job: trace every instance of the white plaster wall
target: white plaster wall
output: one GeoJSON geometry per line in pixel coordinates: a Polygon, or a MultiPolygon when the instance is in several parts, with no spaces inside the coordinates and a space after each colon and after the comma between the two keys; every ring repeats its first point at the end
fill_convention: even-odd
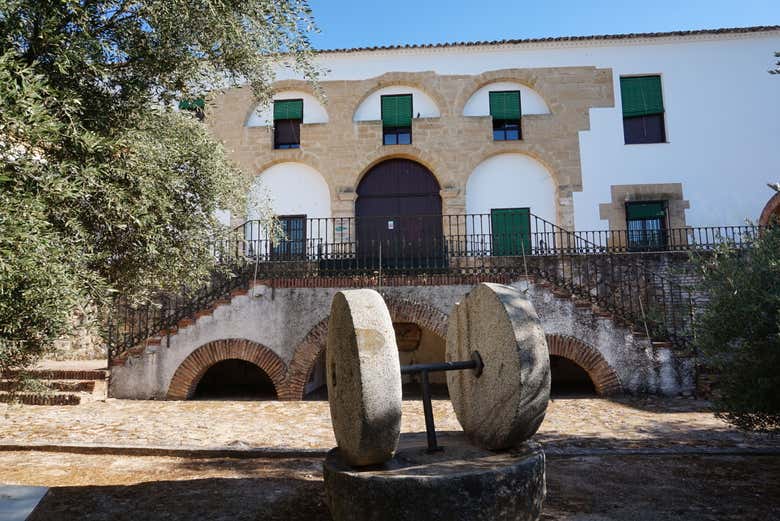
{"type": "MultiPolygon", "coordinates": [[[[316,97],[304,92],[303,91],[281,91],[273,95],[274,100],[303,99],[303,123],[327,123],[329,120],[327,112],[324,106],[316,97]]],[[[273,107],[272,106],[259,106],[254,109],[250,115],[246,123],[246,127],[256,127],[269,126],[273,125],[273,107]]]]}
{"type": "MultiPolygon", "coordinates": [[[[250,200],[263,200],[267,194],[274,215],[292,215],[305,214],[309,218],[320,218],[331,217],[331,198],[329,188],[323,176],[316,170],[304,164],[291,162],[275,164],[263,172],[256,178],[251,189],[250,200]]],[[[255,219],[259,217],[257,209],[251,205],[247,210],[248,219],[255,219]]]]}
{"type": "Polygon", "coordinates": [[[500,154],[485,160],[476,167],[467,180],[466,189],[466,214],[489,214],[491,209],[506,208],[519,208],[530,207],[532,213],[550,222],[556,223],[556,191],[554,182],[547,169],[536,160],[523,154],[500,154]]]}
{"type": "Polygon", "coordinates": [[[373,121],[381,119],[381,96],[385,95],[402,94],[412,94],[413,114],[414,118],[418,117],[425,118],[440,117],[440,111],[437,105],[429,95],[419,89],[413,87],[398,85],[400,86],[391,86],[379,89],[373,92],[361,102],[354,114],[353,121],[373,121]]]}
{"type": "Polygon", "coordinates": [[[486,116],[490,115],[489,108],[489,91],[508,91],[519,90],[520,94],[522,114],[526,115],[549,114],[550,110],[545,101],[539,93],[527,86],[519,83],[511,82],[495,82],[482,87],[473,94],[466,103],[463,110],[463,116],[486,116]]]}
{"type": "MultiPolygon", "coordinates": [[[[212,315],[199,318],[193,325],[181,329],[166,342],[138,357],[130,357],[123,366],[113,366],[110,381],[110,396],[117,398],[164,398],[176,369],[196,349],[212,341],[234,338],[245,339],[262,344],[278,355],[288,365],[296,348],[313,327],[328,316],[331,301],[338,288],[273,288],[257,285],[246,295],[234,297],[228,305],[219,306],[212,315]]],[[[616,327],[611,320],[594,317],[592,311],[576,308],[571,300],[556,298],[550,290],[522,281],[512,285],[527,294],[538,313],[546,333],[572,336],[596,348],[618,374],[626,391],[673,394],[693,389],[692,368],[667,350],[654,351],[648,340],[638,341],[624,328],[616,327]]],[[[384,291],[390,298],[423,301],[446,314],[474,286],[458,285],[454,286],[388,287],[384,291]]]]}
{"type": "MultiPolygon", "coordinates": [[[[615,108],[591,110],[590,129],[580,134],[583,181],[583,191],[574,195],[575,222],[578,229],[604,229],[608,224],[599,218],[598,204],[610,201],[610,184],[682,182],[685,197],[692,203],[686,217],[689,224],[700,225],[740,224],[746,218],[756,219],[771,194],[765,182],[778,180],[776,161],[780,130],[780,77],[766,73],[772,65],[774,52],[780,49],[780,31],[746,34],[580,42],[546,42],[529,44],[326,54],[319,55],[318,63],[330,71],[326,80],[366,79],[394,71],[417,72],[432,70],[440,74],[475,74],[498,69],[579,66],[611,67],[614,76],[615,108]],[[623,139],[619,76],[661,73],[669,144],[625,145],[623,139]]],[[[280,79],[290,75],[280,70],[280,79]]]]}

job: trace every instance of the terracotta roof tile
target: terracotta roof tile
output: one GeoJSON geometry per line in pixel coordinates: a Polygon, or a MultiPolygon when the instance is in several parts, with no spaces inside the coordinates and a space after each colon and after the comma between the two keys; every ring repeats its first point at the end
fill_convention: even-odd
{"type": "Polygon", "coordinates": [[[322,54],[357,52],[414,49],[435,49],[455,47],[465,47],[556,42],[580,42],[606,40],[622,40],[707,35],[756,33],[776,31],[780,29],[780,24],[770,26],[759,26],[679,31],[642,33],[578,36],[571,36],[523,39],[507,39],[487,41],[457,42],[450,42],[423,44],[411,44],[331,49],[318,50],[322,54]]]}

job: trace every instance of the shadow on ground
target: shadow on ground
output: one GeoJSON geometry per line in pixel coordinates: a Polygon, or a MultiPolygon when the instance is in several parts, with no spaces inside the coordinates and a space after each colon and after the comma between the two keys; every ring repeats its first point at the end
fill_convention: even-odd
{"type": "Polygon", "coordinates": [[[150,521],[165,520],[254,521],[325,521],[331,519],[324,503],[322,482],[297,479],[273,478],[246,479],[209,478],[177,481],[158,481],[122,486],[55,487],[51,489],[28,521],[62,521],[71,520],[92,521],[145,520],[150,521]]]}

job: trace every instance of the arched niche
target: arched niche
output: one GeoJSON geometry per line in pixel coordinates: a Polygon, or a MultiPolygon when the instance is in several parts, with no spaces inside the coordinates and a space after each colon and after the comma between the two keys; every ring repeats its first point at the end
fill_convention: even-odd
{"type": "MultiPolygon", "coordinates": [[[[327,123],[329,119],[327,112],[323,104],[315,96],[302,91],[287,90],[274,93],[273,100],[280,100],[303,99],[303,124],[318,123],[327,123]]],[[[271,104],[268,106],[256,106],[249,115],[246,124],[247,127],[263,127],[273,125],[273,108],[271,104]]]]}
{"type": "Polygon", "coordinates": [[[273,165],[261,173],[252,183],[247,211],[247,221],[243,227],[245,246],[250,255],[291,260],[301,260],[317,254],[322,244],[333,241],[333,235],[331,218],[331,197],[329,187],[323,176],[315,169],[305,164],[293,162],[285,162],[273,165]],[[264,224],[259,206],[263,206],[264,200],[268,202],[271,211],[278,219],[278,230],[281,234],[276,234],[264,224]]]}
{"type": "Polygon", "coordinates": [[[531,88],[523,84],[516,82],[494,82],[483,86],[473,93],[464,106],[463,116],[490,116],[489,103],[489,92],[494,91],[520,91],[521,105],[522,115],[528,115],[551,114],[550,110],[547,104],[540,94],[531,88]]]}
{"type": "Polygon", "coordinates": [[[268,198],[272,212],[277,216],[288,215],[305,215],[309,218],[326,218],[331,217],[331,198],[329,186],[324,178],[317,170],[303,163],[291,162],[286,162],[272,165],[257,176],[252,184],[250,196],[250,205],[247,211],[247,219],[256,219],[260,217],[253,202],[261,202],[268,198]]]}
{"type": "Polygon", "coordinates": [[[490,214],[492,209],[529,208],[531,213],[552,223],[557,223],[556,200],[557,187],[548,169],[538,161],[524,154],[516,153],[497,154],[481,162],[471,173],[466,184],[466,214],[490,214]]]}
{"type": "Polygon", "coordinates": [[[402,85],[383,87],[374,91],[365,98],[358,106],[353,116],[353,121],[376,121],[381,119],[381,96],[385,95],[408,94],[412,94],[412,108],[413,118],[417,118],[419,113],[419,118],[435,118],[440,117],[440,109],[433,99],[423,91],[414,87],[402,85]]]}

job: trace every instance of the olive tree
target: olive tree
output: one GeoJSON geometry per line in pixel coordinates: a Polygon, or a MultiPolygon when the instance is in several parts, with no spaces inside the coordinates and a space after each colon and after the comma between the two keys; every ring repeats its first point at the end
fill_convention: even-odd
{"type": "Polygon", "coordinates": [[[215,266],[208,242],[223,230],[215,216],[216,209],[244,210],[250,179],[228,160],[226,151],[194,116],[176,110],[178,101],[207,97],[210,90],[236,85],[247,85],[259,104],[269,101],[275,71],[286,66],[316,82],[308,35],[316,29],[306,0],[0,0],[0,249],[0,360],[0,369],[27,365],[68,330],[74,307],[88,302],[103,305],[117,292],[141,301],[152,292],[203,282],[215,266]]]}

